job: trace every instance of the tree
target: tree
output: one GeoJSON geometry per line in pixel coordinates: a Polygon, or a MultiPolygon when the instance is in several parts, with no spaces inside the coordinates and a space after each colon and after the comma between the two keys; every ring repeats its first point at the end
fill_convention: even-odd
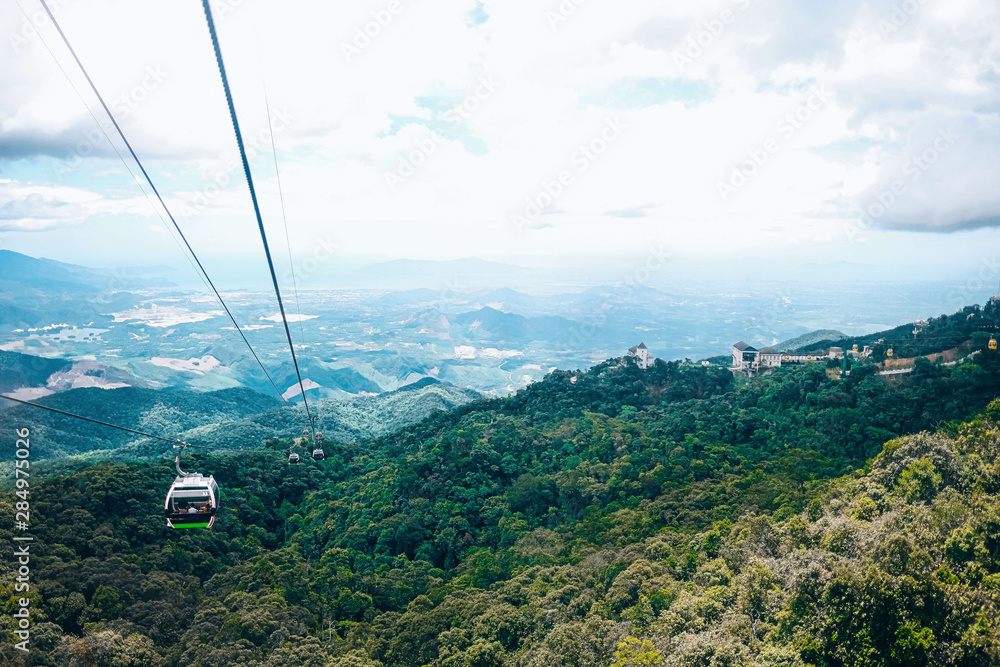
{"type": "Polygon", "coordinates": [[[633,636],[628,636],[618,644],[611,667],[630,667],[642,665],[659,665],[663,660],[663,656],[648,639],[639,639],[633,636]]]}

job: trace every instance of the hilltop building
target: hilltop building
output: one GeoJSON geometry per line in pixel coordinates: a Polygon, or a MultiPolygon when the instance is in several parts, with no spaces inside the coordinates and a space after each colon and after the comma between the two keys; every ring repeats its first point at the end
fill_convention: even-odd
{"type": "Polygon", "coordinates": [[[781,365],[782,353],[771,347],[766,347],[757,351],[758,364],[767,367],[776,367],[781,365]]]}
{"type": "MultiPolygon", "coordinates": [[[[779,367],[783,364],[794,364],[818,362],[834,359],[842,359],[846,352],[840,347],[832,346],[827,350],[809,354],[795,354],[779,351],[771,347],[766,347],[759,350],[742,341],[733,345],[732,350],[733,363],[730,369],[734,372],[745,372],[751,374],[762,368],[772,368],[779,367]]],[[[863,351],[849,350],[847,354],[856,358],[863,358],[871,355],[871,346],[864,346],[863,351]]]]}
{"type": "Polygon", "coordinates": [[[647,369],[653,366],[654,357],[642,341],[639,345],[629,348],[628,352],[628,356],[636,358],[638,367],[641,369],[647,369]]]}
{"type": "Polygon", "coordinates": [[[732,370],[737,371],[752,370],[757,368],[758,362],[758,351],[743,340],[733,345],[732,351],[733,357],[733,361],[732,370]]]}

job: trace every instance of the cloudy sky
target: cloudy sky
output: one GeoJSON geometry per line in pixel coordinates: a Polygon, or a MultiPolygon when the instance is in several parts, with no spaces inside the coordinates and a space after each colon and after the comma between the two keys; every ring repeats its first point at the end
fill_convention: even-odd
{"type": "MultiPolygon", "coordinates": [[[[822,3],[786,0],[735,0],[684,2],[568,0],[375,0],[348,3],[218,0],[212,5],[269,232],[282,249],[284,238],[267,115],[271,120],[292,250],[303,257],[322,244],[336,244],[344,258],[453,258],[473,256],[530,264],[638,256],[653,244],[683,259],[728,261],[745,256],[900,265],[910,271],[924,263],[974,266],[988,261],[1000,238],[1000,10],[994,0],[840,0],[822,3]]],[[[117,149],[127,156],[90,89],[35,0],[18,0],[0,5],[0,248],[93,265],[184,262],[162,219],[100,130],[106,126],[117,149]]],[[[53,0],[57,18],[193,245],[214,262],[260,255],[260,243],[200,3],[193,0],[122,2],[53,0]]]]}

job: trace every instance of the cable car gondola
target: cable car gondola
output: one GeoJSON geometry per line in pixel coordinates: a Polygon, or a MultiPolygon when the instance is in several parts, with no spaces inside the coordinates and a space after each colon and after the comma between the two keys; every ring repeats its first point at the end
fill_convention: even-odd
{"type": "Polygon", "coordinates": [[[322,434],[317,432],[315,436],[316,446],[312,453],[313,460],[317,461],[321,461],[325,459],[325,454],[322,448],[322,442],[324,438],[322,434]]]}
{"type": "Polygon", "coordinates": [[[995,338],[991,338],[988,343],[988,348],[991,350],[996,350],[998,346],[997,344],[997,340],[995,338]]]}
{"type": "Polygon", "coordinates": [[[293,452],[288,455],[288,463],[293,465],[299,463],[300,458],[298,453],[293,452]]]}
{"type": "Polygon", "coordinates": [[[890,358],[893,357],[894,352],[892,347],[889,347],[886,353],[886,356],[890,358]]]}
{"type": "Polygon", "coordinates": [[[175,459],[175,464],[178,474],[167,493],[164,508],[167,525],[172,528],[209,528],[213,526],[220,499],[219,487],[213,476],[204,476],[199,473],[186,473],[180,469],[179,462],[181,454],[185,446],[181,445],[175,459]]]}

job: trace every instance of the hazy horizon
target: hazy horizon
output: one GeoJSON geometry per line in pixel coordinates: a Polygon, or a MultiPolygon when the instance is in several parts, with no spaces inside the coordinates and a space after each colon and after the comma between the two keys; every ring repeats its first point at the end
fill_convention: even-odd
{"type": "MultiPolygon", "coordinates": [[[[220,36],[274,254],[287,254],[274,162],[277,155],[292,255],[301,260],[335,245],[337,262],[348,267],[400,257],[440,260],[474,256],[514,263],[620,266],[654,251],[696,264],[847,262],[891,267],[905,281],[944,271],[959,280],[997,271],[987,248],[998,247],[1000,130],[995,122],[998,66],[997,6],[984,0],[948,5],[847,1],[820,7],[785,0],[713,2],[652,8],[642,3],[575,6],[466,0],[444,6],[331,6],[216,3],[220,36]]],[[[44,14],[7,5],[0,10],[13,65],[0,75],[0,246],[35,256],[98,266],[186,263],[174,235],[117,158],[100,127],[126,155],[90,89],[44,14]]],[[[57,18],[197,251],[221,272],[234,263],[264,272],[262,251],[203,17],[196,4],[82,5],[54,2],[57,18]]]]}

